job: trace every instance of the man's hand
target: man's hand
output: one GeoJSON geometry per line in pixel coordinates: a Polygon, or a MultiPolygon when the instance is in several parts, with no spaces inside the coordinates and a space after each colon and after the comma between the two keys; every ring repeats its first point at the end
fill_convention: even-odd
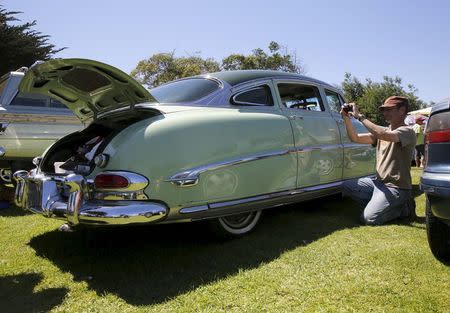
{"type": "Polygon", "coordinates": [[[348,113],[356,119],[359,119],[362,115],[359,110],[356,104],[357,103],[349,103],[348,105],[352,107],[352,112],[350,112],[348,113]]]}

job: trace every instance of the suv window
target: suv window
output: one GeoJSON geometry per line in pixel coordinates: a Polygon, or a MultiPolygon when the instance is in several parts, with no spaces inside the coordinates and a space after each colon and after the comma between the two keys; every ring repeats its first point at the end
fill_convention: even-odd
{"type": "Polygon", "coordinates": [[[339,113],[343,104],[341,101],[341,98],[338,93],[327,90],[325,90],[326,97],[331,111],[333,112],[337,112],[339,113]]]}
{"type": "Polygon", "coordinates": [[[264,86],[260,86],[238,93],[232,97],[231,102],[233,105],[268,106],[273,106],[273,100],[271,92],[269,86],[265,85],[264,86]]]}
{"type": "Polygon", "coordinates": [[[284,105],[289,108],[293,108],[306,110],[311,111],[324,111],[324,107],[320,95],[318,88],[314,86],[305,85],[290,83],[278,83],[278,88],[281,100],[284,105]]]}
{"type": "Polygon", "coordinates": [[[202,98],[215,91],[219,89],[219,84],[215,81],[210,79],[200,78],[190,78],[192,79],[187,79],[165,84],[161,86],[154,88],[150,90],[151,95],[160,103],[176,103],[191,102],[202,98]]]}

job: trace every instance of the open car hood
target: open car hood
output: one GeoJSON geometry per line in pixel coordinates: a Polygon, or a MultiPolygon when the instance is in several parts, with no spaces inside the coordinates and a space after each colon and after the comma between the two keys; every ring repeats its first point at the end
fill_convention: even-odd
{"type": "Polygon", "coordinates": [[[124,107],[132,107],[136,104],[146,102],[156,102],[149,92],[139,83],[127,74],[116,68],[100,62],[84,59],[56,59],[40,63],[31,67],[24,76],[19,86],[20,92],[35,93],[52,97],[63,103],[82,121],[96,118],[98,114],[124,107]]]}

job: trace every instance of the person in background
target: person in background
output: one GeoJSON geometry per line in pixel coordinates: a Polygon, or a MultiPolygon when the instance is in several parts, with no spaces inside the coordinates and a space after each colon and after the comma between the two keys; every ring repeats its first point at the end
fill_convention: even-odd
{"type": "Polygon", "coordinates": [[[380,225],[397,218],[409,217],[411,219],[415,219],[415,204],[411,194],[412,186],[410,171],[411,165],[411,158],[416,142],[416,137],[413,129],[405,124],[404,120],[408,111],[409,102],[407,98],[399,96],[390,96],[379,108],[385,119],[389,124],[388,128],[373,123],[360,113],[355,103],[346,104],[351,110],[343,108],[340,112],[343,118],[349,138],[355,143],[370,144],[376,146],[376,178],[363,178],[345,181],[342,186],[343,195],[349,196],[364,206],[364,210],[361,217],[362,222],[368,225],[380,225]],[[356,132],[349,117],[357,118],[370,132],[360,134],[356,132]]]}
{"type": "Polygon", "coordinates": [[[416,135],[415,156],[415,161],[416,167],[422,167],[424,166],[423,162],[420,161],[424,159],[424,126],[425,118],[422,116],[417,116],[415,119],[415,124],[413,125],[413,129],[416,135]]]}

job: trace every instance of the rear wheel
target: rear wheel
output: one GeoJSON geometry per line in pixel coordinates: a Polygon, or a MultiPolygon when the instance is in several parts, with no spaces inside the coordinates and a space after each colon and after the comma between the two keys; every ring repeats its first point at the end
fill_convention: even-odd
{"type": "Polygon", "coordinates": [[[433,215],[430,203],[427,197],[426,202],[426,216],[427,236],[429,245],[432,252],[434,256],[440,259],[450,259],[450,226],[449,226],[433,215]]]}
{"type": "Polygon", "coordinates": [[[256,211],[227,216],[218,218],[210,222],[210,226],[214,233],[220,237],[225,238],[233,238],[242,236],[252,231],[256,226],[261,216],[261,210],[256,211]]]}

